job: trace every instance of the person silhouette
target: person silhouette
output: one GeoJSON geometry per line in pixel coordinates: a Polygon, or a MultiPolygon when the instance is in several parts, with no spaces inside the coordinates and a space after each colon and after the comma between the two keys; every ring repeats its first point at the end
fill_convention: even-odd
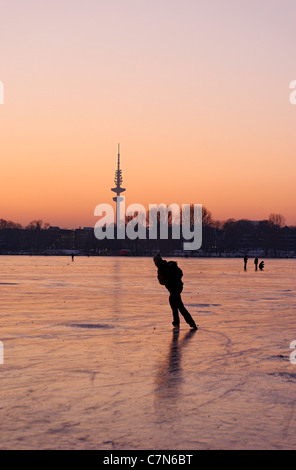
{"type": "Polygon", "coordinates": [[[244,257],[244,270],[248,269],[247,268],[247,265],[248,257],[246,254],[244,257]]]}
{"type": "Polygon", "coordinates": [[[264,269],[264,261],[261,261],[259,265],[259,269],[262,270],[264,269]]]}
{"type": "Polygon", "coordinates": [[[257,256],[254,260],[255,268],[256,272],[258,269],[258,258],[257,256]]]}
{"type": "Polygon", "coordinates": [[[197,328],[196,324],[192,317],[184,305],[181,298],[181,293],[183,289],[183,283],[181,279],[183,275],[182,269],[180,269],[175,261],[166,261],[162,259],[159,253],[153,258],[155,266],[158,268],[158,279],[160,284],[165,286],[170,293],[169,300],[170,305],[172,310],[173,318],[173,323],[174,328],[179,328],[180,324],[179,312],[180,312],[189,326],[194,329],[198,329],[197,328]]]}

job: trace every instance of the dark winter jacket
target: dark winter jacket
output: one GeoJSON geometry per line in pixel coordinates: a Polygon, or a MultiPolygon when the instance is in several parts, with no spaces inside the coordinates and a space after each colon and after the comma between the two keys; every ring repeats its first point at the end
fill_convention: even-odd
{"type": "Polygon", "coordinates": [[[181,279],[182,279],[183,273],[181,269],[180,269],[175,261],[160,260],[157,264],[158,272],[158,278],[159,282],[167,288],[170,292],[177,291],[181,292],[183,287],[183,283],[181,279]]]}

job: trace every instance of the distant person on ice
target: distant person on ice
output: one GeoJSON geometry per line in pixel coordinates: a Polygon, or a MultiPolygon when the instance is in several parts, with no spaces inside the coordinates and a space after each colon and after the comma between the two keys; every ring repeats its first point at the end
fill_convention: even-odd
{"type": "Polygon", "coordinates": [[[247,268],[247,265],[248,257],[246,254],[244,257],[244,270],[248,269],[247,268]]]}
{"type": "Polygon", "coordinates": [[[170,292],[169,301],[172,310],[173,318],[173,323],[174,328],[179,328],[180,323],[179,312],[182,314],[185,320],[189,325],[192,329],[198,329],[193,319],[190,314],[185,307],[182,301],[181,297],[181,293],[183,289],[183,283],[181,279],[183,275],[182,269],[180,269],[175,261],[166,261],[161,258],[160,254],[157,254],[153,259],[155,264],[158,269],[158,279],[160,284],[165,286],[168,290],[170,292]]]}
{"type": "Polygon", "coordinates": [[[254,260],[255,268],[256,272],[258,269],[258,258],[257,256],[254,260]]]}
{"type": "Polygon", "coordinates": [[[262,270],[264,269],[264,261],[261,261],[259,265],[259,269],[262,270]]]}

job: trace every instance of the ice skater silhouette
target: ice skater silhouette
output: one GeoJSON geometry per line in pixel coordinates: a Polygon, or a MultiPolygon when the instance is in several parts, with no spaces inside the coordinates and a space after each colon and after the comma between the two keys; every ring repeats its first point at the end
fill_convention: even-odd
{"type": "Polygon", "coordinates": [[[189,325],[192,329],[197,329],[195,322],[188,311],[185,307],[182,301],[181,297],[181,293],[183,289],[183,283],[181,279],[183,275],[182,269],[180,269],[175,261],[166,261],[161,258],[160,254],[157,254],[153,259],[155,264],[158,269],[158,279],[160,284],[165,286],[168,290],[170,294],[169,298],[169,302],[172,310],[173,318],[173,323],[174,328],[179,328],[180,323],[179,312],[181,313],[185,320],[189,325]]]}

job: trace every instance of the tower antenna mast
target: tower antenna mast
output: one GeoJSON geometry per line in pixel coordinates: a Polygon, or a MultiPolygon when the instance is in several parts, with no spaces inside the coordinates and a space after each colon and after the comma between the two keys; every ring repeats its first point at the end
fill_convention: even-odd
{"type": "Polygon", "coordinates": [[[123,179],[122,174],[122,170],[120,167],[120,145],[118,142],[118,152],[117,169],[115,172],[115,177],[114,179],[115,187],[110,190],[116,193],[116,197],[112,198],[114,199],[112,200],[116,202],[116,225],[119,226],[120,218],[120,204],[124,199],[124,197],[121,197],[120,194],[126,191],[126,189],[122,187],[123,179]]]}

